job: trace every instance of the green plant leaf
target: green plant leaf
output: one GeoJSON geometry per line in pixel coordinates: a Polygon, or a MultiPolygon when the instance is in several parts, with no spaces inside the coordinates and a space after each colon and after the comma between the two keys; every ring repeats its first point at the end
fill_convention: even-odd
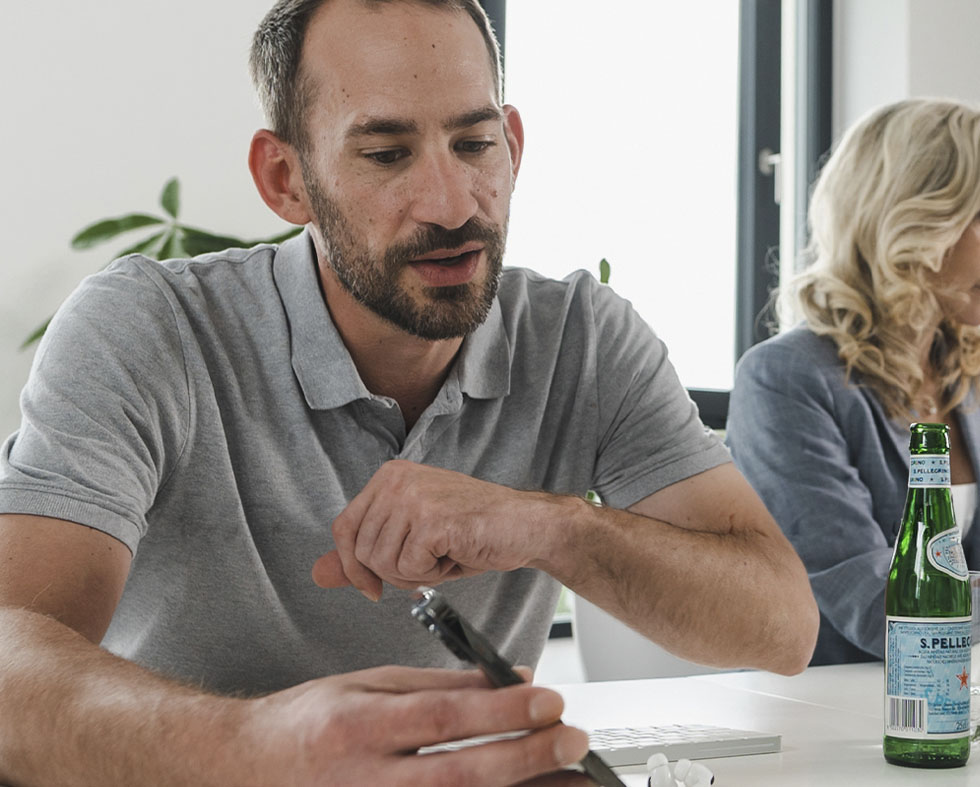
{"type": "Polygon", "coordinates": [[[600,278],[600,282],[604,284],[608,284],[610,276],[610,265],[606,259],[602,258],[599,264],[600,278]]]}
{"type": "Polygon", "coordinates": [[[186,248],[184,234],[179,227],[175,231],[173,240],[171,244],[171,258],[179,258],[183,259],[191,256],[186,248]]]}
{"type": "MultiPolygon", "coordinates": [[[[141,253],[153,259],[159,258],[156,249],[167,234],[166,230],[156,233],[124,249],[101,267],[105,268],[115,260],[130,254],[141,253]]],[[[19,349],[23,351],[41,339],[54,316],[49,317],[22,342],[19,349]]]]}
{"type": "Polygon", "coordinates": [[[180,187],[178,178],[174,177],[169,180],[165,185],[161,194],[160,203],[164,210],[171,216],[176,219],[178,216],[180,204],[180,187]]]}
{"type": "Polygon", "coordinates": [[[20,346],[19,350],[25,350],[33,344],[40,340],[46,331],[53,317],[49,317],[26,338],[20,346]]]}
{"type": "Polygon", "coordinates": [[[285,231],[263,239],[248,240],[233,236],[215,234],[196,228],[181,225],[180,229],[184,232],[184,245],[191,256],[220,251],[230,248],[250,248],[259,244],[278,244],[302,232],[303,226],[292,227],[285,231]]]}
{"type": "Polygon", "coordinates": [[[158,257],[159,260],[163,260],[188,257],[189,255],[183,243],[181,230],[173,227],[167,234],[161,244],[158,257]]]}
{"type": "Polygon", "coordinates": [[[167,229],[154,234],[123,250],[116,255],[116,258],[123,257],[132,254],[142,254],[153,259],[157,259],[157,255],[163,239],[167,234],[167,229]]]}
{"type": "Polygon", "coordinates": [[[118,217],[102,220],[84,228],[71,239],[71,248],[78,250],[83,250],[107,241],[123,233],[146,226],[165,224],[164,219],[147,214],[133,213],[118,217]]]}
{"type": "Polygon", "coordinates": [[[219,235],[195,228],[180,226],[184,236],[184,245],[190,256],[207,253],[220,251],[230,248],[246,248],[253,244],[236,237],[227,235],[219,235]]]}
{"type": "MultiPolygon", "coordinates": [[[[228,235],[220,235],[196,228],[187,227],[176,222],[180,207],[180,187],[178,178],[174,177],[167,181],[161,194],[160,202],[164,210],[174,221],[144,213],[133,213],[96,222],[84,228],[71,239],[71,248],[82,251],[126,232],[148,226],[167,225],[162,229],[130,245],[112,258],[103,268],[117,258],[137,253],[159,260],[188,257],[233,247],[248,248],[261,243],[278,244],[302,232],[303,226],[296,226],[269,237],[251,241],[228,235]]],[[[27,349],[44,335],[52,318],[49,317],[24,340],[20,349],[27,349]]]]}
{"type": "Polygon", "coordinates": [[[279,234],[263,239],[255,240],[248,244],[251,246],[263,243],[272,244],[279,244],[291,238],[296,236],[302,232],[304,228],[303,226],[295,226],[279,234]]]}

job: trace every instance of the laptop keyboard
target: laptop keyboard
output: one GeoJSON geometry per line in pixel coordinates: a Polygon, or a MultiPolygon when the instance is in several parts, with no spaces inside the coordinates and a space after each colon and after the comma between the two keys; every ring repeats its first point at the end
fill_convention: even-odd
{"type": "MultiPolygon", "coordinates": [[[[589,732],[590,746],[607,764],[614,767],[621,766],[644,765],[652,754],[660,751],[671,761],[682,759],[701,759],[778,752],[781,748],[781,735],[709,725],[673,725],[595,729],[589,732]]],[[[419,750],[420,754],[457,750],[466,747],[524,735],[524,731],[503,734],[483,736],[426,747],[419,750]]]]}
{"type": "Polygon", "coordinates": [[[656,752],[661,752],[671,761],[679,759],[699,759],[778,752],[781,747],[781,735],[709,725],[672,725],[596,729],[589,732],[590,747],[611,766],[645,765],[649,757],[656,752]]]}

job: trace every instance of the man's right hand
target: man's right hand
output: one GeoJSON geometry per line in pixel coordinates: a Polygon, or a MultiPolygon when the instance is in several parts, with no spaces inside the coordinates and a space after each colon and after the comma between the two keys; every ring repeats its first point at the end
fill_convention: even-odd
{"type": "MultiPolygon", "coordinates": [[[[272,763],[280,783],[294,785],[365,785],[446,787],[511,785],[523,782],[579,761],[589,748],[586,733],[558,722],[564,703],[556,692],[526,684],[493,690],[480,672],[390,667],[382,667],[309,682],[250,702],[256,740],[265,742],[260,754],[262,761],[272,763]],[[525,729],[530,730],[529,735],[451,751],[417,755],[416,749],[442,742],[525,729]]],[[[548,778],[547,784],[588,784],[579,774],[548,778]]]]}

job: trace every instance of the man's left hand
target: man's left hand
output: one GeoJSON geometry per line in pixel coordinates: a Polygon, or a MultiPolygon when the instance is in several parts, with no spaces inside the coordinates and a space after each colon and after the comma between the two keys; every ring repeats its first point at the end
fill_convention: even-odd
{"type": "Polygon", "coordinates": [[[386,462],[332,524],[336,550],[322,556],[313,567],[313,580],[323,588],[352,585],[372,601],[381,598],[383,581],[403,589],[428,586],[490,570],[507,571],[526,566],[533,558],[531,533],[526,516],[517,516],[519,502],[531,504],[541,495],[517,491],[451,471],[400,460],[386,462]]]}

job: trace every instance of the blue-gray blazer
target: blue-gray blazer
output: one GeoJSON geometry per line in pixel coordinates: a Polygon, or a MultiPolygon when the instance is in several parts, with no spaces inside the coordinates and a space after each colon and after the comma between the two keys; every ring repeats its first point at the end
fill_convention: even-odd
{"type": "MultiPolygon", "coordinates": [[[[821,614],[820,632],[812,664],[840,663],[884,658],[884,587],[906,495],[909,466],[909,424],[890,421],[871,389],[846,381],[835,343],[800,326],[754,346],[739,361],[730,400],[726,439],[736,464],[761,497],[804,561],[821,614]]],[[[957,412],[974,472],[980,477],[980,410],[968,405],[957,412]]],[[[980,569],[980,524],[975,510],[972,525],[963,543],[970,569],[980,569]]]]}

